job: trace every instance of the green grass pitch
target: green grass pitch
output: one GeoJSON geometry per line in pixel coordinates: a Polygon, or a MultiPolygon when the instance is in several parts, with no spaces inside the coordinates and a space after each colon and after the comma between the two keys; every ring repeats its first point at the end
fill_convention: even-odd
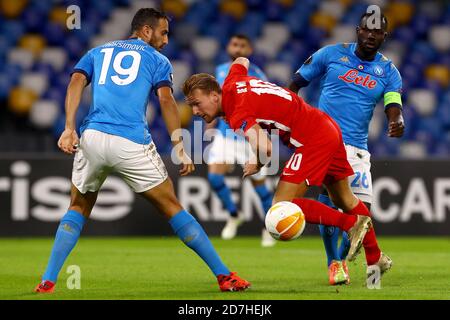
{"type": "Polygon", "coordinates": [[[394,261],[394,268],[383,278],[381,290],[368,290],[365,285],[365,267],[362,253],[350,267],[351,285],[335,287],[328,286],[323,246],[320,237],[306,237],[290,242],[279,242],[275,248],[261,248],[259,237],[239,237],[228,242],[216,238],[212,240],[219,253],[231,270],[251,281],[252,287],[248,292],[220,293],[214,277],[204,263],[175,237],[164,238],[150,237],[96,238],[82,237],[62,269],[54,294],[37,295],[32,292],[45,268],[52,244],[53,238],[0,239],[0,299],[207,299],[276,299],[290,300],[305,299],[450,299],[448,276],[450,272],[450,238],[381,237],[379,241],[383,249],[394,261]],[[66,271],[69,265],[78,265],[81,270],[81,289],[68,289],[66,284],[69,275],[66,271]]]}

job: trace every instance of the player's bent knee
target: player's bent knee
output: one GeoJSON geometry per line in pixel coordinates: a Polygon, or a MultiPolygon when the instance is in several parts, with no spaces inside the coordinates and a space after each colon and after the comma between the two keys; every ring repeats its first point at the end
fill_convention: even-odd
{"type": "Polygon", "coordinates": [[[159,212],[163,214],[166,218],[170,218],[183,209],[177,198],[174,189],[173,184],[170,178],[167,178],[164,182],[153,188],[141,193],[140,194],[158,208],[159,212]]]}
{"type": "Polygon", "coordinates": [[[170,218],[177,214],[178,213],[183,210],[183,208],[176,197],[175,199],[175,197],[168,200],[168,203],[164,213],[166,217],[170,218]]]}
{"type": "Polygon", "coordinates": [[[208,173],[211,174],[225,175],[228,171],[229,166],[227,164],[223,163],[213,163],[208,165],[208,173]]]}
{"type": "Polygon", "coordinates": [[[156,205],[160,212],[168,219],[172,218],[172,217],[178,213],[183,210],[183,209],[176,197],[167,197],[160,199],[157,203],[153,202],[154,205],[156,205]]]}
{"type": "Polygon", "coordinates": [[[82,193],[74,186],[72,186],[71,195],[71,199],[69,207],[69,210],[73,210],[81,213],[84,217],[89,218],[89,217],[94,206],[97,198],[98,192],[90,192],[82,193]]]}
{"type": "Polygon", "coordinates": [[[347,211],[352,209],[358,204],[359,200],[354,194],[350,188],[349,184],[347,179],[342,179],[330,185],[326,186],[330,198],[334,205],[343,210],[347,211]]]}
{"type": "Polygon", "coordinates": [[[266,179],[257,177],[251,176],[250,175],[251,181],[253,186],[256,187],[261,185],[265,185],[265,180],[266,179]]]}
{"type": "Polygon", "coordinates": [[[273,199],[272,204],[282,201],[291,201],[297,198],[303,198],[305,194],[308,189],[308,187],[305,181],[298,183],[293,183],[282,181],[280,181],[277,186],[273,199]]]}
{"type": "Polygon", "coordinates": [[[344,211],[348,211],[353,209],[359,203],[359,199],[354,195],[352,194],[350,195],[340,196],[331,198],[332,201],[336,206],[344,211]]]}

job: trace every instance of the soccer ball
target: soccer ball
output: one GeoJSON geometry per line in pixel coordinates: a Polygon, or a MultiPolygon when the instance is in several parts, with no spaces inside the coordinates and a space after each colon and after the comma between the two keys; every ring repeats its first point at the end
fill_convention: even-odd
{"type": "Polygon", "coordinates": [[[284,241],[293,240],[299,237],[302,233],[306,225],[304,214],[299,206],[289,201],[282,201],[273,205],[269,210],[265,218],[265,225],[267,230],[274,239],[284,241]]]}

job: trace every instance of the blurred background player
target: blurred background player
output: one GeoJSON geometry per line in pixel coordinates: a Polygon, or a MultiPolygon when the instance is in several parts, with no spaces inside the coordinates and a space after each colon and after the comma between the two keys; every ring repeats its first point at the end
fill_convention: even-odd
{"type": "MultiPolygon", "coordinates": [[[[324,47],[309,57],[295,74],[289,88],[295,92],[306,86],[315,78],[321,78],[319,108],[334,118],[341,128],[346,149],[348,160],[356,174],[348,178],[354,194],[370,209],[372,201],[372,180],[370,170],[370,154],[367,148],[369,124],[372,118],[377,102],[384,98],[384,110],[389,123],[388,136],[398,138],[402,136],[405,128],[402,113],[402,102],[401,98],[402,82],[400,74],[393,62],[378,51],[387,36],[387,21],[384,15],[377,17],[364,13],[356,29],[357,43],[343,43],[324,47]]],[[[326,250],[329,273],[329,284],[335,285],[349,282],[348,270],[344,260],[347,254],[349,246],[348,235],[343,231],[343,239],[338,250],[339,228],[321,225],[320,230],[326,250]]],[[[325,190],[319,197],[319,201],[329,206],[335,207],[325,190]]]]}
{"type": "MultiPolygon", "coordinates": [[[[244,222],[244,217],[239,213],[236,205],[232,198],[231,192],[225,181],[224,175],[230,171],[230,167],[234,164],[238,163],[243,165],[250,158],[251,148],[247,143],[244,137],[236,134],[230,128],[223,119],[219,118],[207,125],[207,128],[215,128],[220,132],[214,136],[207,161],[208,165],[208,179],[212,188],[221,201],[224,208],[228,211],[230,215],[221,233],[221,237],[227,240],[235,237],[239,226],[244,222]]],[[[242,34],[236,34],[231,37],[227,46],[227,52],[232,61],[218,65],[215,72],[216,80],[222,85],[229,71],[232,62],[239,57],[248,57],[252,55],[253,51],[252,44],[250,38],[242,34]]],[[[273,194],[267,189],[263,170],[251,177],[251,181],[257,194],[261,202],[264,214],[271,208],[273,194]]],[[[275,245],[275,241],[263,227],[262,233],[261,246],[268,247],[275,245]]],[[[266,76],[256,65],[250,64],[249,75],[257,77],[266,81],[266,76]]]]}
{"type": "Polygon", "coordinates": [[[283,170],[274,195],[273,204],[283,201],[291,201],[301,208],[307,222],[315,224],[324,223],[328,225],[339,226],[349,232],[350,245],[348,260],[353,261],[363,244],[368,268],[378,268],[380,276],[392,267],[392,260],[380,250],[376,243],[375,233],[368,230],[373,230],[369,211],[362,201],[355,196],[349,186],[348,177],[355,173],[348,162],[341,132],[336,122],[324,112],[310,106],[302,99],[292,92],[276,85],[248,75],[249,60],[240,56],[233,64],[222,88],[212,76],[204,73],[191,76],[184,84],[183,91],[194,114],[209,122],[220,116],[224,116],[232,129],[245,135],[256,156],[244,166],[244,177],[255,174],[269,161],[272,153],[272,144],[266,132],[276,128],[282,142],[295,150],[283,170]],[[319,202],[303,198],[310,186],[322,186],[326,187],[333,200],[346,214],[342,213],[319,202]]]}
{"type": "MultiPolygon", "coordinates": [[[[152,8],[145,8],[137,11],[131,23],[131,29],[133,33],[129,39],[109,42],[87,52],[75,67],[66,94],[66,127],[58,142],[59,148],[67,154],[75,154],[72,176],[71,201],[69,209],[60,222],[47,268],[35,290],[39,293],[49,293],[53,291],[59,273],[66,259],[77,242],[84,224],[89,217],[97,199],[98,191],[110,172],[117,172],[133,190],[154,204],[169,222],[175,234],[204,260],[216,277],[221,291],[238,291],[247,289],[251,284],[227,269],[216,252],[204,230],[193,216],[182,208],[175,194],[172,182],[152,140],[145,116],[149,94],[157,94],[167,129],[170,135],[180,127],[177,105],[172,95],[172,67],[168,59],[158,52],[168,43],[169,25],[167,15],[152,8]],[[75,118],[83,91],[90,82],[94,88],[91,109],[82,126],[80,141],[75,129],[75,118]]],[[[180,175],[187,175],[195,169],[190,157],[185,154],[181,139],[172,142],[182,166],[180,175]]]]}

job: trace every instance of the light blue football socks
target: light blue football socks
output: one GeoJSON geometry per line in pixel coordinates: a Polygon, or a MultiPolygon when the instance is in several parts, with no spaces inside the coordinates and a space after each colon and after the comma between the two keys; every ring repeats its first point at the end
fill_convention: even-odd
{"type": "Polygon", "coordinates": [[[211,186],[221,201],[224,208],[229,212],[231,216],[237,217],[237,208],[232,198],[231,192],[225,182],[224,175],[218,174],[208,173],[208,179],[211,186]]]}
{"type": "Polygon", "coordinates": [[[63,217],[60,222],[59,226],[57,230],[55,240],[47,267],[47,268],[41,280],[48,280],[54,282],[56,282],[59,273],[66,259],[77,242],[86,219],[81,213],[71,210],[69,210],[63,217]]]}
{"type": "Polygon", "coordinates": [[[272,193],[270,192],[264,184],[262,184],[255,187],[255,190],[259,197],[261,201],[263,209],[264,209],[264,214],[267,214],[272,205],[272,201],[273,197],[272,193]]]}
{"type": "Polygon", "coordinates": [[[205,262],[214,274],[216,276],[221,275],[227,275],[231,273],[221,260],[205,232],[201,226],[193,216],[186,211],[182,210],[170,219],[169,223],[177,236],[190,248],[198,254],[205,262]]]}

